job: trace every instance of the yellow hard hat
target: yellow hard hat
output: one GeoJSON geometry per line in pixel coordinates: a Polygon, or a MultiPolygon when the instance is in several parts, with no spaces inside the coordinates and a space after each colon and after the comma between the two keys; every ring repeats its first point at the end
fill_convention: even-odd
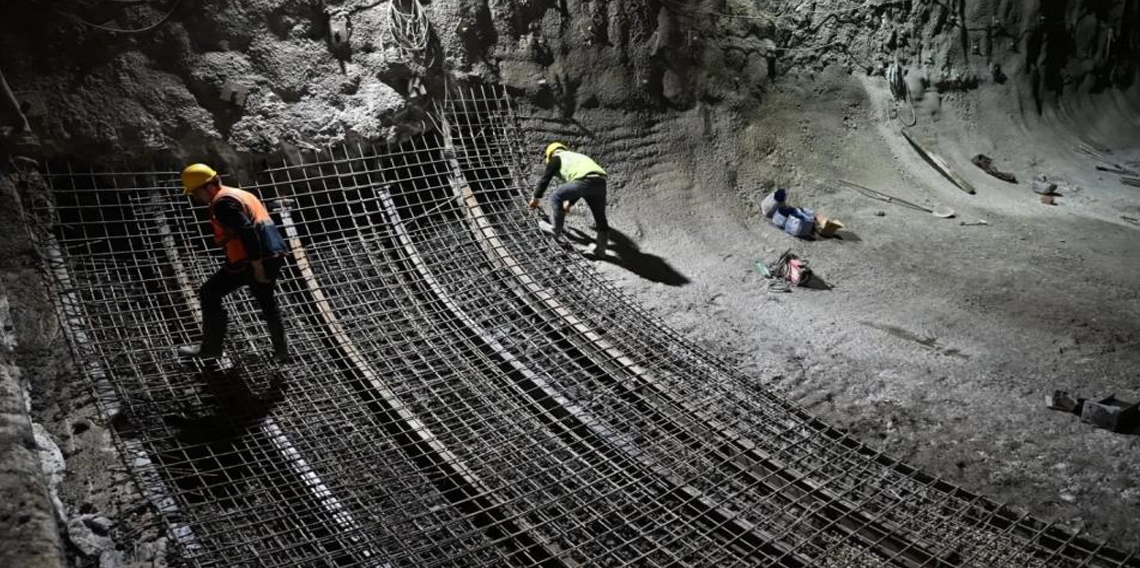
{"type": "Polygon", "coordinates": [[[546,162],[550,162],[549,161],[552,155],[555,151],[561,149],[565,150],[567,148],[563,143],[559,142],[553,142],[547,146],[544,152],[544,157],[546,162]]]}
{"type": "Polygon", "coordinates": [[[182,171],[181,178],[184,190],[184,193],[188,194],[201,187],[214,179],[218,175],[216,171],[206,164],[196,163],[187,167],[182,171]]]}

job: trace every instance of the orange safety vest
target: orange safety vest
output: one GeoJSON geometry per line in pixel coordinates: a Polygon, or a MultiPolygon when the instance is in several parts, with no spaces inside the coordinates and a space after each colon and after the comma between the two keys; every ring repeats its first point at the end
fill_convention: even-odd
{"type": "MultiPolygon", "coordinates": [[[[211,199],[210,208],[211,222],[214,233],[215,242],[224,249],[229,264],[238,265],[248,260],[248,254],[239,236],[221,224],[214,215],[214,206],[221,198],[233,198],[240,202],[246,215],[252,222],[260,234],[271,230],[276,238],[263,239],[271,243],[281,242],[280,237],[276,232],[276,228],[267,210],[258,198],[252,193],[239,189],[224,186],[211,199]]],[[[285,250],[273,250],[282,248],[270,245],[269,256],[279,256],[284,254],[285,250]]]]}

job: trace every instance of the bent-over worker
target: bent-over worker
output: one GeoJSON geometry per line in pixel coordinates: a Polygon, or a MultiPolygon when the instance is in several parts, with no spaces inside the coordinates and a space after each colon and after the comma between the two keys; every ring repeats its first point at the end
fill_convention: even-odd
{"type": "Polygon", "coordinates": [[[200,288],[200,301],[203,320],[202,338],[199,344],[180,347],[179,352],[182,356],[213,358],[221,355],[227,328],[227,314],[222,302],[226,295],[244,286],[248,287],[260,306],[269,331],[276,361],[286,362],[289,357],[285,332],[275,297],[275,283],[284,264],[284,258],[289,250],[261,201],[250,192],[222,185],[220,177],[210,166],[201,163],[188,166],[181,174],[184,191],[198,205],[208,205],[215,241],[225,252],[227,262],[200,288]]]}
{"type": "Polygon", "coordinates": [[[590,251],[594,258],[601,258],[605,256],[608,243],[608,234],[609,228],[606,217],[607,175],[604,169],[586,155],[570,151],[565,145],[559,142],[553,142],[546,147],[544,154],[546,169],[529,203],[531,209],[537,208],[539,203],[552,179],[557,175],[564,181],[551,194],[549,198],[553,219],[553,227],[543,227],[557,239],[561,239],[565,217],[569,205],[580,199],[586,201],[594,218],[597,232],[596,240],[590,251]]]}

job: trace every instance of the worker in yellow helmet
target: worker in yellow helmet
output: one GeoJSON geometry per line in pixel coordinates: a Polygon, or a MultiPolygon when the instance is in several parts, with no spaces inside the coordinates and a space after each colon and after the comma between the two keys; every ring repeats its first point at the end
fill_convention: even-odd
{"type": "Polygon", "coordinates": [[[202,338],[199,344],[180,347],[179,352],[182,356],[211,358],[220,356],[227,329],[227,315],[222,302],[225,296],[242,287],[248,287],[260,306],[270,334],[276,360],[286,362],[289,356],[284,328],[275,296],[275,282],[283,266],[288,249],[262,202],[252,193],[223,185],[217,172],[207,165],[198,163],[186,167],[181,174],[184,193],[200,205],[208,205],[215,241],[225,251],[226,263],[200,288],[200,299],[203,322],[202,338]]]}
{"type": "Polygon", "coordinates": [[[540,228],[554,236],[556,240],[561,240],[567,206],[580,199],[586,201],[594,218],[597,234],[595,242],[588,253],[595,259],[604,258],[607,249],[609,228],[606,217],[607,172],[593,160],[584,154],[570,151],[562,142],[553,142],[546,147],[544,154],[546,169],[529,203],[531,209],[536,209],[552,179],[557,176],[564,181],[550,194],[549,201],[552,210],[553,224],[540,223],[540,228]]]}

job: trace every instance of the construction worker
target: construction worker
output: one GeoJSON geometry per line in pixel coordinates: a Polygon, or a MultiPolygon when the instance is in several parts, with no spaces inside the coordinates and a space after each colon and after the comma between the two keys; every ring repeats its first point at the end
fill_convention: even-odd
{"type": "Polygon", "coordinates": [[[536,209],[553,177],[559,176],[563,181],[551,194],[549,200],[553,217],[553,225],[540,222],[540,227],[561,242],[565,217],[570,205],[580,199],[585,200],[591,210],[597,230],[596,240],[588,252],[596,259],[604,258],[608,244],[608,224],[606,218],[607,175],[604,169],[588,156],[570,151],[562,142],[553,142],[546,147],[544,154],[546,169],[529,203],[531,209],[536,209]]]}
{"type": "Polygon", "coordinates": [[[227,314],[222,303],[224,296],[246,285],[259,304],[269,330],[276,360],[286,362],[289,357],[285,333],[274,294],[275,282],[283,266],[288,248],[261,201],[251,193],[222,185],[220,177],[209,165],[197,163],[186,167],[181,175],[184,192],[196,203],[209,206],[215,241],[226,253],[226,263],[200,288],[200,299],[203,322],[202,338],[199,344],[180,347],[179,352],[182,356],[211,358],[220,356],[227,329],[227,314]]]}

